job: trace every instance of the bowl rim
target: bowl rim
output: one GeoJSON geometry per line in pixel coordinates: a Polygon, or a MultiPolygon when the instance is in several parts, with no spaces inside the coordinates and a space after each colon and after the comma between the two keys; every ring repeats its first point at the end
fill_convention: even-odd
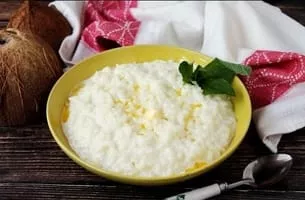
{"type": "Polygon", "coordinates": [[[65,78],[68,73],[73,73],[70,71],[76,70],[82,66],[82,65],[90,60],[99,56],[102,54],[106,54],[124,49],[139,48],[148,48],[152,47],[159,48],[166,48],[180,50],[193,54],[199,57],[203,57],[209,60],[208,63],[212,61],[212,57],[206,55],[199,52],[193,51],[189,49],[174,46],[166,45],[149,45],[145,44],[143,45],[139,45],[127,46],[116,48],[98,53],[88,57],[78,62],[71,68],[64,73],[56,82],[53,86],[49,94],[47,102],[46,111],[47,122],[51,133],[57,144],[65,154],[77,164],[91,172],[97,175],[117,182],[130,184],[137,185],[147,185],[151,186],[156,185],[161,185],[175,183],[183,181],[207,172],[220,164],[234,153],[237,148],[238,148],[245,137],[248,131],[251,121],[252,111],[250,98],[247,90],[245,86],[242,82],[239,77],[235,77],[237,83],[245,96],[245,100],[248,107],[249,113],[246,120],[245,129],[242,134],[238,139],[234,146],[229,145],[226,150],[216,159],[212,162],[203,166],[187,172],[175,175],[154,177],[129,176],[120,173],[104,169],[97,167],[82,159],[75,153],[73,149],[71,150],[65,145],[57,135],[51,122],[51,118],[49,110],[52,109],[51,103],[53,95],[60,84],[61,80],[65,78]]]}

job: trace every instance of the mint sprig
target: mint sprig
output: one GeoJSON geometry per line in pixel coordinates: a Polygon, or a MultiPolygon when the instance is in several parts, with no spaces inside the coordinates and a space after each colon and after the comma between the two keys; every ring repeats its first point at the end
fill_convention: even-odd
{"type": "Polygon", "coordinates": [[[212,94],[224,94],[232,96],[235,96],[235,92],[230,83],[224,79],[220,78],[218,79],[208,79],[203,82],[204,83],[199,86],[203,89],[203,94],[207,95],[212,94]]]}
{"type": "Polygon", "coordinates": [[[193,84],[192,81],[193,68],[193,64],[189,64],[188,62],[184,61],[180,63],[179,67],[179,71],[183,76],[183,82],[193,84]]]}
{"type": "Polygon", "coordinates": [[[198,65],[194,72],[193,69],[193,63],[189,63],[185,61],[181,62],[179,66],[179,72],[182,74],[183,82],[194,85],[194,82],[203,89],[203,94],[207,95],[212,94],[224,94],[232,96],[235,96],[235,92],[232,86],[233,79],[237,74],[242,75],[249,75],[251,72],[251,68],[244,65],[227,62],[217,58],[215,58],[208,64],[204,67],[198,65]]]}
{"type": "Polygon", "coordinates": [[[216,61],[220,63],[227,68],[233,71],[237,74],[242,75],[246,75],[244,76],[250,75],[251,71],[251,68],[247,66],[240,64],[231,63],[226,61],[221,60],[217,58],[215,58],[215,63],[216,61]]]}

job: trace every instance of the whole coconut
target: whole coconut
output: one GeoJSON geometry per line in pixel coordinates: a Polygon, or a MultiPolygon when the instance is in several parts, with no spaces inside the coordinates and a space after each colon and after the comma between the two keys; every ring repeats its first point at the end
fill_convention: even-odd
{"type": "Polygon", "coordinates": [[[58,58],[52,48],[44,41],[40,38],[32,34],[20,32],[16,29],[5,29],[0,31],[0,126],[4,126],[21,125],[34,120],[39,116],[40,107],[45,105],[44,97],[46,96],[56,80],[61,76],[62,72],[58,58]]]}
{"type": "Polygon", "coordinates": [[[7,28],[15,28],[21,31],[25,32],[29,32],[38,36],[45,40],[52,47],[55,52],[57,52],[64,38],[72,33],[72,29],[69,23],[65,18],[56,8],[41,4],[35,1],[25,0],[17,10],[12,15],[10,19],[7,28]]]}

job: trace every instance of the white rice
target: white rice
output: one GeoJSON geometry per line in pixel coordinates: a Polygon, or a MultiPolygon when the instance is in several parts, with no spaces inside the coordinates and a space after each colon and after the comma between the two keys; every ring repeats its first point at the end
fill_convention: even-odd
{"type": "Polygon", "coordinates": [[[224,95],[205,96],[197,85],[184,84],[181,75],[178,70],[179,63],[168,61],[157,60],[152,62],[140,63],[122,64],[115,67],[107,67],[97,72],[83,83],[82,87],[77,94],[69,98],[69,118],[62,126],[71,146],[82,159],[104,169],[121,173],[127,175],[147,177],[159,177],[179,174],[199,164],[208,163],[218,158],[229,144],[235,131],[236,120],[230,99],[224,95]]]}

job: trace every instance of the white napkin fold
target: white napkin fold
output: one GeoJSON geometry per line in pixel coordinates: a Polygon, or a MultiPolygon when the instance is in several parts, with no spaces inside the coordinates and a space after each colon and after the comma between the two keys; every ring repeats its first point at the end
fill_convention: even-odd
{"type": "Polygon", "coordinates": [[[63,41],[61,45],[59,50],[59,54],[62,60],[69,66],[75,64],[71,58],[73,58],[74,51],[76,46],[79,41],[81,35],[83,24],[84,19],[83,10],[84,1],[54,1],[49,4],[49,6],[54,6],[67,20],[70,24],[73,30],[72,34],[66,37],[63,41]]]}
{"type": "MultiPolygon", "coordinates": [[[[134,44],[167,44],[174,45],[198,51],[213,57],[218,57],[222,59],[234,62],[241,63],[256,50],[290,51],[302,54],[305,54],[305,28],[300,24],[291,18],[281,12],[281,10],[262,1],[149,1],[137,1],[137,8],[131,8],[130,11],[135,19],[141,22],[134,44]]],[[[304,82],[292,86],[287,93],[279,98],[275,102],[254,111],[253,118],[257,128],[260,138],[272,152],[277,152],[277,147],[282,134],[290,133],[305,126],[305,100],[304,102],[305,86],[304,82]]],[[[49,4],[56,7],[67,19],[70,23],[73,29],[73,34],[67,37],[63,42],[59,51],[61,58],[67,63],[75,63],[97,52],[80,39],[83,21],[85,2],[81,1],[56,1],[49,4]]]]}

